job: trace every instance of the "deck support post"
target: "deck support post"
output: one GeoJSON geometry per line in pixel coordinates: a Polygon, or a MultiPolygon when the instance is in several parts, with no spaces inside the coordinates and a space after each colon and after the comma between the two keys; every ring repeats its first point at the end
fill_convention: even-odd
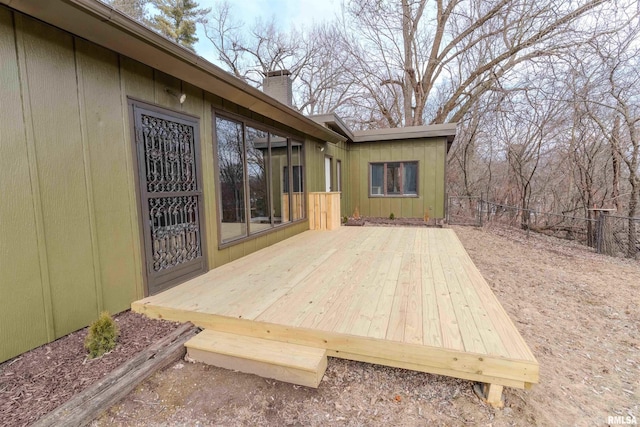
{"type": "Polygon", "coordinates": [[[503,387],[502,385],[485,383],[481,383],[474,386],[474,390],[479,397],[486,403],[490,405],[495,408],[504,408],[504,402],[502,398],[503,387]]]}

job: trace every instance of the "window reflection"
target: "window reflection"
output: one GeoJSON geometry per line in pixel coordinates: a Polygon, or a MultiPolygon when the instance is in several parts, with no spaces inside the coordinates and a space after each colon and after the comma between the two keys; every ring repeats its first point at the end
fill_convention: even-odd
{"type": "MultiPolygon", "coordinates": [[[[292,145],[292,153],[291,157],[292,169],[292,180],[293,184],[291,187],[291,208],[293,217],[293,221],[304,218],[305,207],[304,198],[303,175],[303,158],[302,143],[293,140],[292,145]]],[[[289,188],[286,189],[288,192],[289,188]]]]}
{"type": "Polygon", "coordinates": [[[388,163],[386,172],[387,176],[387,194],[400,194],[400,163],[388,163]]]}
{"type": "Polygon", "coordinates": [[[274,223],[279,224],[291,222],[289,196],[289,189],[285,187],[286,183],[285,176],[288,176],[289,171],[288,164],[288,141],[286,137],[274,134],[270,134],[271,161],[272,169],[271,182],[273,186],[273,209],[274,223]]]}
{"type": "Polygon", "coordinates": [[[222,241],[230,240],[247,235],[244,193],[245,187],[243,133],[241,123],[218,117],[216,121],[216,128],[220,191],[221,209],[221,227],[222,241]]]}
{"type": "Polygon", "coordinates": [[[235,120],[216,116],[217,157],[219,178],[221,243],[228,242],[306,217],[304,195],[304,158],[303,143],[275,133],[271,133],[248,124],[242,119],[235,120]]]}
{"type": "Polygon", "coordinates": [[[249,189],[249,205],[250,217],[249,232],[254,233],[271,228],[271,215],[269,209],[268,160],[268,137],[267,132],[247,126],[246,131],[247,159],[247,169],[249,189]]]}

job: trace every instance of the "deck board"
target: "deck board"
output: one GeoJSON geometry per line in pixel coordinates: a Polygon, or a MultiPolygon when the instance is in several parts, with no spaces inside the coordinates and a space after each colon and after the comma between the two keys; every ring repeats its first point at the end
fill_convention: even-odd
{"type": "Polygon", "coordinates": [[[429,228],[342,227],[333,231],[308,231],[239,259],[157,295],[135,302],[131,308],[150,316],[182,321],[189,320],[203,327],[327,349],[330,355],[521,388],[538,380],[538,363],[484,279],[475,266],[452,230],[429,228]]]}

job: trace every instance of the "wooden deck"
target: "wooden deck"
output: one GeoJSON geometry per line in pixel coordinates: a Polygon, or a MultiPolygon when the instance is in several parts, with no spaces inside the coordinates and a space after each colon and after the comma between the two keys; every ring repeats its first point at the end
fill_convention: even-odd
{"type": "Polygon", "coordinates": [[[308,231],[225,265],[162,293],[133,303],[131,309],[152,317],[191,322],[204,328],[327,349],[331,356],[456,377],[501,386],[524,388],[538,382],[538,363],[512,322],[471,260],[454,232],[449,229],[424,228],[342,227],[333,231],[308,231]]]}

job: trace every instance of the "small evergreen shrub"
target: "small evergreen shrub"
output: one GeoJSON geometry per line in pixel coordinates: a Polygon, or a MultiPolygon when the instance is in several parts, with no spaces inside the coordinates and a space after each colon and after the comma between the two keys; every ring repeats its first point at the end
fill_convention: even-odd
{"type": "Polygon", "coordinates": [[[394,212],[393,214],[392,212],[389,216],[390,221],[391,220],[394,220],[395,218],[394,212]]]}
{"type": "Polygon", "coordinates": [[[103,312],[98,319],[91,324],[83,346],[88,350],[90,358],[100,357],[106,353],[112,351],[116,346],[119,335],[119,328],[108,312],[103,312]]]}

